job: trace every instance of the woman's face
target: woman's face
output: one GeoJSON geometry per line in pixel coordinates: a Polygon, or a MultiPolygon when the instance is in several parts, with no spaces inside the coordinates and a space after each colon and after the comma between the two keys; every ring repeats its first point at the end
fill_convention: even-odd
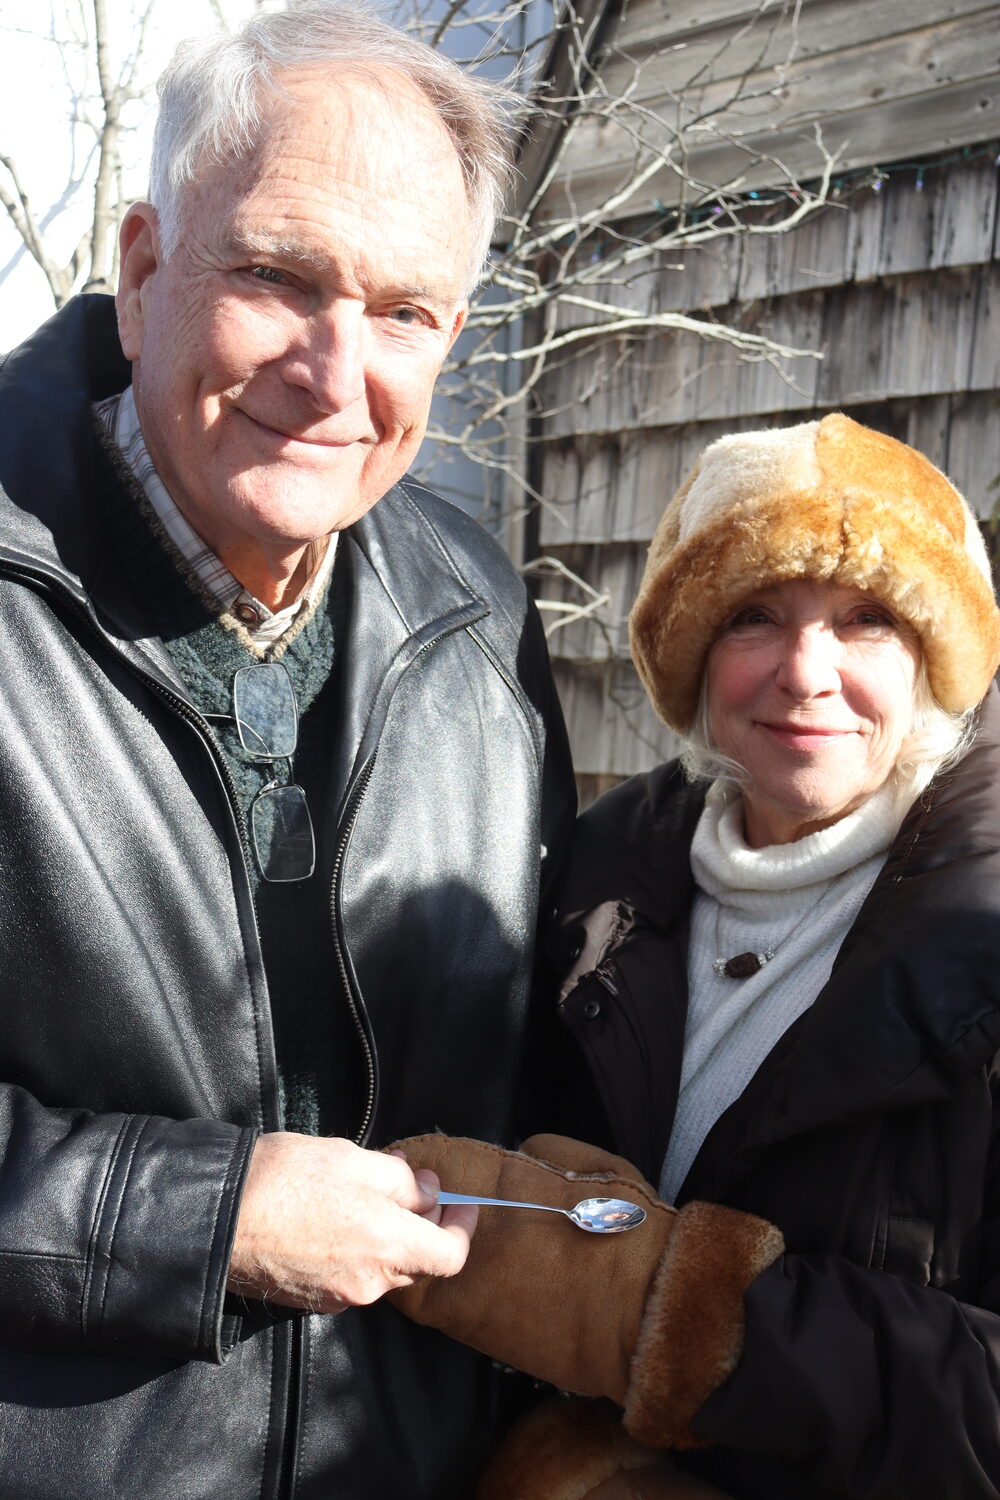
{"type": "Polygon", "coordinates": [[[790,842],[838,821],[878,789],[891,774],[903,743],[913,726],[914,691],[921,650],[913,633],[872,595],[832,584],[803,579],[776,584],[752,596],[728,622],[710,650],[707,663],[708,726],[715,745],[748,772],[743,794],[747,841],[753,847],[790,842]]]}

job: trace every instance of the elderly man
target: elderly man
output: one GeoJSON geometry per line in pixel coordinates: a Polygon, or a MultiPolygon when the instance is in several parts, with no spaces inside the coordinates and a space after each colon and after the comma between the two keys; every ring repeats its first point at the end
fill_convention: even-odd
{"type": "Polygon", "coordinates": [[[476,524],[403,475],[423,436],[434,379],[459,330],[488,239],[505,154],[500,108],[490,89],[389,27],[349,10],[313,0],[181,52],[164,79],[150,195],[124,223],[119,298],[77,299],[7,359],[0,376],[0,625],[5,748],[0,765],[0,942],[4,1003],[0,1045],[0,1497],[4,1500],[272,1500],[427,1500],[466,1495],[495,1423],[495,1376],[486,1361],[404,1320],[378,1299],[389,1289],[461,1267],[472,1225],[468,1210],[441,1210],[402,1160],[379,1150],[398,1136],[434,1129],[501,1140],[508,1133],[540,880],[568,830],[572,798],[565,744],[536,617],[512,568],[476,524]]]}

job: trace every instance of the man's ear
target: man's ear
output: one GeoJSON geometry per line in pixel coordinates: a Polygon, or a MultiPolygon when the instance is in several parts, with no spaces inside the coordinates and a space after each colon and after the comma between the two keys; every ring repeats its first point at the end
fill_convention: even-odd
{"type": "Polygon", "coordinates": [[[462,329],[467,319],[469,308],[467,302],[463,302],[457,310],[452,326],[448,343],[448,349],[450,350],[462,329]]]}
{"type": "Polygon", "coordinates": [[[129,207],[122,224],[119,237],[120,255],[120,270],[116,304],[120,340],[125,357],[132,362],[140,357],[145,329],[145,292],[147,284],[161,262],[157,212],[150,203],[138,202],[129,207]]]}

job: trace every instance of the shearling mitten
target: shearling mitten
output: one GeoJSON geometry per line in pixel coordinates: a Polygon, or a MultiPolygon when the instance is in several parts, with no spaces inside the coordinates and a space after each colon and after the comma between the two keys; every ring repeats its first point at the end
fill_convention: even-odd
{"type": "Polygon", "coordinates": [[[702,1444],[690,1425],[699,1407],[736,1367],[744,1339],[743,1291],[784,1250],[780,1231],[761,1219],[709,1203],[693,1203],[678,1212],[659,1200],[654,1190],[628,1162],[593,1147],[558,1136],[535,1136],[516,1153],[473,1140],[434,1135],[396,1143],[412,1167],[432,1169],[447,1190],[568,1207],[589,1196],[619,1197],[641,1204],[648,1213],[643,1225],[619,1235],[590,1235],[559,1216],[520,1209],[483,1208],[465,1268],[454,1279],[427,1278],[389,1297],[407,1315],[522,1371],[576,1394],[608,1398],[625,1408],[625,1426],[635,1438],[657,1447],[690,1447],[702,1444]]]}
{"type": "Polygon", "coordinates": [[[536,1408],[513,1428],[493,1456],[476,1490],[476,1500],[722,1500],[720,1491],[679,1471],[668,1455],[634,1441],[623,1429],[620,1410],[608,1402],[559,1398],[536,1408]]]}

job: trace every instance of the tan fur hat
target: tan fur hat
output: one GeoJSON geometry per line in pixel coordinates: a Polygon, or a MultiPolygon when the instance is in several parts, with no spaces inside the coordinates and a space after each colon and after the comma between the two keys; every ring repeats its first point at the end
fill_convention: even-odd
{"type": "Polygon", "coordinates": [[[943,708],[957,713],[980,702],[1000,662],[1000,624],[984,542],[972,511],[948,480],[921,453],[838,412],[817,421],[786,428],[724,437],[709,446],[664,513],[650,548],[642,581],[629,621],[633,659],[658,715],[672,728],[686,733],[696,713],[705,656],[723,622],[754,592],[777,582],[806,576],[874,593],[915,630],[922,645],[932,691],[943,708]]]}

